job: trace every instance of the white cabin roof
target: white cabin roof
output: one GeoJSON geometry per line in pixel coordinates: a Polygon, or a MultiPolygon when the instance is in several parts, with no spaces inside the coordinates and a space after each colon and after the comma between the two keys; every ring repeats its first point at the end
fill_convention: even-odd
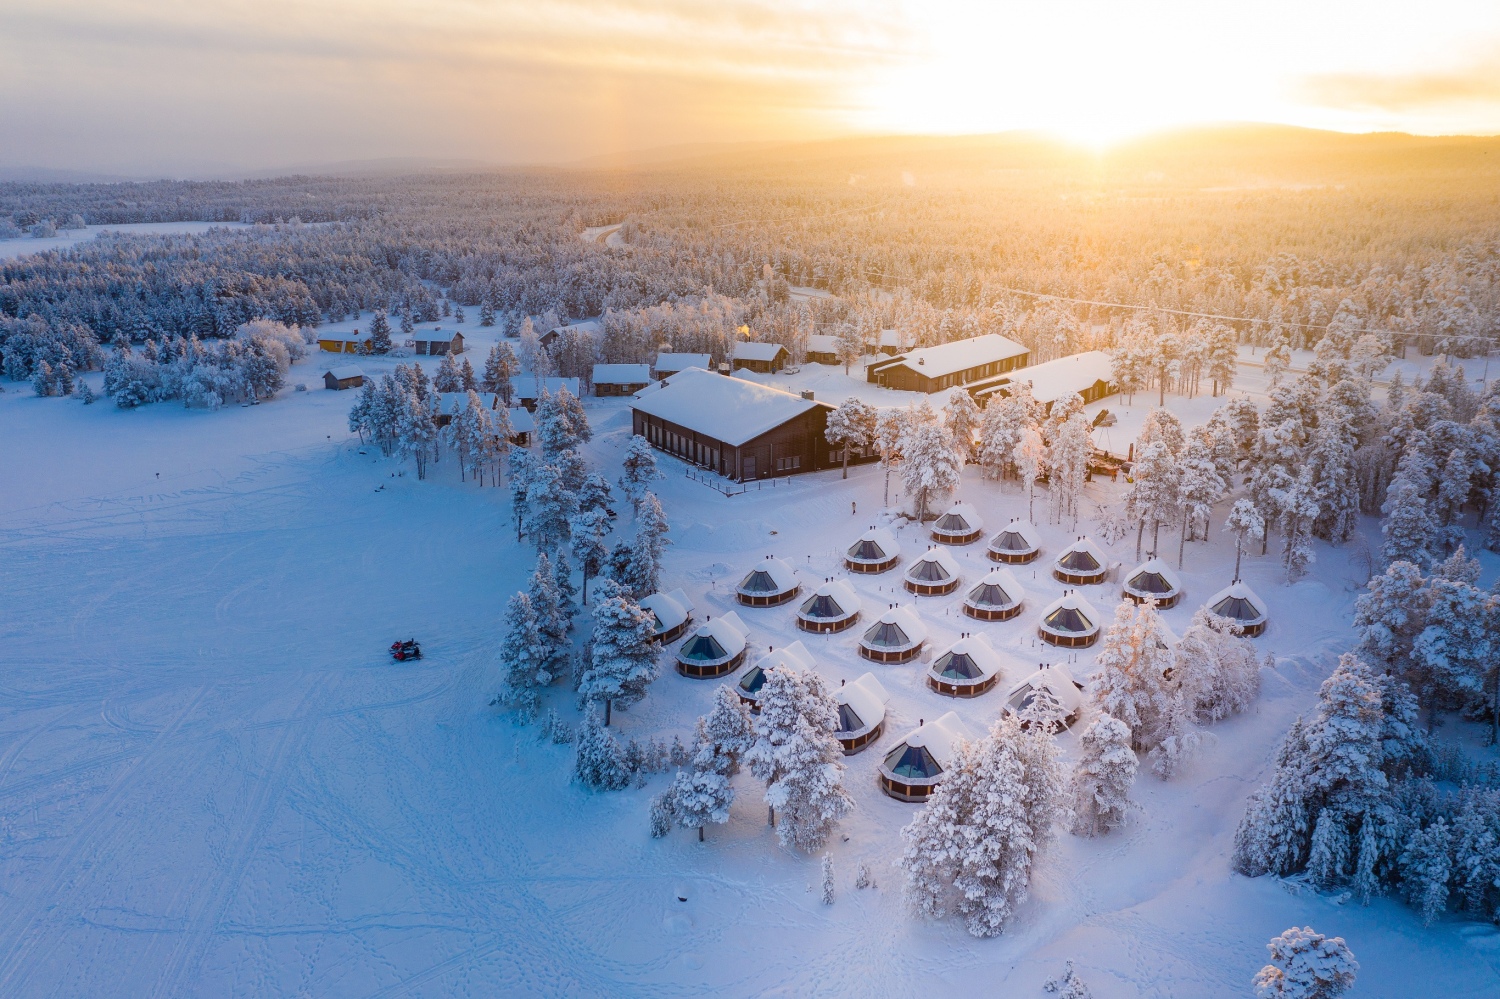
{"type": "Polygon", "coordinates": [[[958,502],[949,508],[934,524],[934,530],[937,530],[936,524],[941,523],[943,517],[956,515],[962,518],[968,525],[968,531],[983,530],[983,519],[976,508],[967,502],[958,502]]]}
{"type": "Polygon", "coordinates": [[[1014,532],[1020,535],[1029,545],[1031,549],[1040,549],[1041,541],[1039,533],[1035,526],[1028,520],[1015,520],[1001,528],[996,532],[996,537],[1003,533],[1014,532]]]}
{"type": "Polygon", "coordinates": [[[360,378],[364,377],[364,373],[360,367],[356,365],[340,365],[326,370],[325,375],[332,375],[335,379],[340,380],[359,377],[360,378]]]}
{"type": "Polygon", "coordinates": [[[854,681],[842,685],[833,692],[836,703],[849,706],[864,724],[863,732],[874,728],[884,720],[886,702],[890,699],[883,686],[872,672],[866,672],[854,681]]]}
{"type": "Polygon", "coordinates": [[[839,349],[839,340],[836,336],[825,334],[812,334],[808,337],[807,348],[808,352],[832,353],[837,354],[839,349]]]}
{"type": "Polygon", "coordinates": [[[1109,564],[1108,556],[1098,544],[1089,537],[1085,536],[1070,544],[1059,553],[1054,564],[1061,565],[1062,560],[1074,552],[1086,552],[1096,561],[1101,571],[1107,568],[1109,564]]]}
{"type": "Polygon", "coordinates": [[[909,643],[908,647],[922,643],[927,639],[928,633],[926,626],[915,612],[908,608],[898,607],[888,609],[878,617],[878,624],[895,624],[906,634],[909,643]]]}
{"type": "Polygon", "coordinates": [[[997,567],[989,572],[970,588],[970,593],[983,586],[992,585],[1000,587],[1016,604],[1024,601],[1026,594],[1023,586],[1009,569],[1005,567],[997,567]]]}
{"type": "Polygon", "coordinates": [[[1210,611],[1218,604],[1226,598],[1234,598],[1247,601],[1258,613],[1258,617],[1250,619],[1244,619],[1245,623],[1255,623],[1267,618],[1267,604],[1249,586],[1242,581],[1238,581],[1220,591],[1209,598],[1205,605],[1210,611]]]}
{"type": "Polygon", "coordinates": [[[774,667],[789,667],[803,671],[810,671],[816,669],[816,660],[801,641],[794,641],[789,645],[770,650],[756,661],[755,666],[763,670],[768,670],[774,667]]]}
{"type": "Polygon", "coordinates": [[[884,528],[872,528],[860,536],[857,542],[849,547],[850,553],[862,541],[873,541],[882,551],[886,559],[900,554],[900,545],[895,535],[890,531],[884,528]]]}
{"type": "Polygon", "coordinates": [[[774,361],[785,349],[781,344],[772,342],[744,341],[735,345],[732,357],[737,360],[774,361]]]}
{"type": "Polygon", "coordinates": [[[788,563],[781,559],[772,557],[768,557],[750,566],[746,573],[746,578],[758,571],[765,571],[777,586],[776,592],[781,593],[797,587],[798,583],[794,571],[788,563]]]}
{"type": "Polygon", "coordinates": [[[654,368],[659,372],[677,372],[693,367],[709,370],[712,364],[711,355],[707,353],[668,352],[659,352],[654,368]]]}
{"type": "Polygon", "coordinates": [[[524,408],[508,409],[508,416],[513,432],[518,434],[523,432],[527,433],[535,431],[535,422],[533,414],[524,408]]]}
{"type": "Polygon", "coordinates": [[[921,725],[907,734],[902,741],[905,745],[913,747],[925,747],[943,770],[949,769],[961,745],[974,738],[955,712],[949,711],[936,719],[921,725]]]}
{"type": "Polygon", "coordinates": [[[592,371],[592,384],[616,385],[637,384],[645,385],[651,381],[649,364],[594,364],[592,371]]]}
{"type": "Polygon", "coordinates": [[[733,611],[701,623],[695,630],[694,634],[710,634],[730,656],[738,655],[746,646],[748,630],[741,619],[733,611]]]}
{"type": "Polygon", "coordinates": [[[664,379],[660,390],[636,395],[633,409],[676,424],[734,446],[739,446],[819,406],[831,407],[779,389],[691,367],[664,379]]]}
{"type": "Polygon", "coordinates": [[[670,630],[686,622],[694,606],[681,588],[668,593],[656,592],[642,599],[639,604],[642,608],[652,611],[661,623],[663,630],[670,630]]]}
{"type": "Polygon", "coordinates": [[[845,614],[851,614],[857,612],[861,606],[860,599],[852,588],[846,583],[836,579],[823,582],[814,592],[815,596],[830,596],[845,614]]]}
{"type": "Polygon", "coordinates": [[[538,378],[529,374],[522,374],[511,378],[512,396],[519,399],[540,399],[540,392],[544,390],[551,395],[557,395],[563,388],[576,397],[579,393],[579,378],[548,377],[540,380],[540,391],[538,385],[538,378]]]}
{"type": "Polygon", "coordinates": [[[1011,690],[1006,699],[1008,704],[1024,691],[1046,687],[1058,701],[1067,716],[1071,716],[1082,706],[1083,696],[1070,673],[1063,665],[1056,664],[1043,667],[1032,673],[1011,690]]]}
{"type": "Polygon", "coordinates": [[[1112,359],[1107,352],[1097,350],[1071,355],[1023,368],[1012,375],[1009,384],[1029,383],[1034,398],[1041,403],[1053,402],[1070,393],[1081,393],[1099,381],[1112,382],[1114,372],[1112,359]]]}
{"type": "Polygon", "coordinates": [[[984,334],[979,336],[909,351],[899,357],[905,367],[932,378],[940,377],[970,368],[1027,354],[1027,347],[998,334],[984,334]]]}
{"type": "Polygon", "coordinates": [[[1061,632],[1048,626],[1046,622],[1048,617],[1058,610],[1069,609],[1078,611],[1092,626],[1091,632],[1101,630],[1103,619],[1099,613],[1088,600],[1074,590],[1065,594],[1050,603],[1042,609],[1040,627],[1056,634],[1071,634],[1071,632],[1061,632]]]}
{"type": "Polygon", "coordinates": [[[905,573],[909,578],[922,562],[934,562],[941,566],[950,578],[957,578],[960,574],[960,567],[947,547],[937,546],[928,549],[913,561],[905,573]]]}
{"type": "Polygon", "coordinates": [[[986,679],[1003,671],[1003,660],[993,647],[987,636],[981,633],[975,633],[962,638],[934,654],[928,671],[936,677],[938,660],[949,653],[968,656],[980,669],[986,679]]]}
{"type": "Polygon", "coordinates": [[[1171,588],[1171,593],[1182,592],[1182,582],[1180,576],[1160,558],[1151,558],[1125,575],[1124,589],[1134,593],[1143,593],[1148,596],[1163,596],[1167,594],[1153,594],[1136,590],[1130,585],[1130,581],[1135,577],[1143,573],[1152,573],[1160,575],[1168,584],[1171,588]]]}

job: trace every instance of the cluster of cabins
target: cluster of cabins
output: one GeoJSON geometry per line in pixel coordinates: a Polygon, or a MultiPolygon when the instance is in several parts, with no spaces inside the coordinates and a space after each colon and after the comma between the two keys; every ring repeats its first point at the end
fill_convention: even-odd
{"type": "MultiPolygon", "coordinates": [[[[844,579],[805,580],[784,560],[769,556],[748,568],[733,592],[741,610],[773,608],[795,603],[796,628],[809,635],[826,635],[858,629],[854,649],[861,658],[882,668],[922,661],[926,687],[937,694],[957,698],[976,698],[998,687],[1007,673],[1007,659],[981,631],[967,631],[940,649],[929,649],[929,631],[916,607],[892,603],[871,608],[844,579]]],[[[952,548],[982,541],[985,531],[975,508],[958,502],[931,526],[929,547],[908,559],[892,530],[873,526],[846,548],[842,566],[852,575],[873,575],[900,569],[902,587],[917,598],[953,594],[966,584],[952,548]]],[[[728,677],[747,665],[750,629],[737,611],[693,623],[693,603],[681,590],[648,596],[641,604],[653,613],[655,634],[664,645],[682,639],[674,654],[678,673],[695,679],[728,677]]],[[[1081,535],[1051,558],[1051,575],[1070,588],[1039,611],[1035,626],[1039,640],[1060,649],[1081,649],[1098,642],[1104,618],[1076,587],[1098,586],[1120,575],[1099,546],[1081,535]]],[[[924,801],[941,781],[960,742],[974,737],[952,711],[920,724],[886,752],[879,767],[879,784],[888,795],[906,801],[924,801]]],[[[983,551],[993,567],[965,587],[960,612],[976,622],[1005,622],[1020,615],[1028,595],[1010,567],[1036,562],[1044,554],[1037,530],[1029,522],[1014,519],[990,537],[983,551]]],[[[888,696],[875,672],[867,672],[835,691],[840,713],[837,736],[847,756],[861,751],[883,736],[888,696]]],[[[1062,664],[1045,664],[1007,687],[1002,708],[1026,720],[1031,704],[1045,692],[1065,728],[1077,719],[1083,703],[1082,687],[1062,664]]],[[[1182,579],[1161,560],[1153,557],[1123,576],[1121,598],[1170,608],[1183,598],[1182,579]]],[[[800,640],[762,654],[735,682],[740,697],[756,711],[768,670],[778,666],[815,669],[816,659],[800,640]]],[[[1209,599],[1209,610],[1236,623],[1248,637],[1262,634],[1268,621],[1264,602],[1239,580],[1209,599]]]]}

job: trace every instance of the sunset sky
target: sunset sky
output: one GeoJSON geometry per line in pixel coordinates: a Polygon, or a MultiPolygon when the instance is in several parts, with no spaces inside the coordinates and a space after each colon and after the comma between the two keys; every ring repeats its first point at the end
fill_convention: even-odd
{"type": "Polygon", "coordinates": [[[191,175],[390,157],[546,163],[669,144],[899,132],[973,133],[1035,127],[1094,144],[1164,126],[1227,120],[1271,121],[1355,131],[1500,134],[1500,2],[1481,0],[1186,2],[968,2],[961,0],[279,0],[0,0],[0,165],[191,175]]]}

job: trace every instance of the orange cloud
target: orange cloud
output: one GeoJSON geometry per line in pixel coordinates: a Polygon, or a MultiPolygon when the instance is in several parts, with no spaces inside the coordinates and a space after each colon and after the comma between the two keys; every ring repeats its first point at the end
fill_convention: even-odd
{"type": "Polygon", "coordinates": [[[1299,88],[1300,95],[1310,103],[1330,108],[1371,109],[1392,112],[1407,112],[1465,103],[1500,104],[1500,51],[1452,71],[1395,74],[1351,73],[1320,74],[1304,77],[1299,88]]]}

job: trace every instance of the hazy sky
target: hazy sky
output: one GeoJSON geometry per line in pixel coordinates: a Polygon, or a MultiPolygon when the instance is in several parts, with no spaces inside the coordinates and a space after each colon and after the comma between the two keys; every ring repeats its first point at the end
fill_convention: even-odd
{"type": "Polygon", "coordinates": [[[1253,3],[918,0],[0,0],[0,165],[123,172],[202,175],[390,156],[538,163],[678,143],[901,131],[973,132],[1040,127],[1094,143],[1170,124],[1230,120],[1274,121],[1351,130],[1500,133],[1500,3],[1495,0],[1259,0],[1253,3]]]}

